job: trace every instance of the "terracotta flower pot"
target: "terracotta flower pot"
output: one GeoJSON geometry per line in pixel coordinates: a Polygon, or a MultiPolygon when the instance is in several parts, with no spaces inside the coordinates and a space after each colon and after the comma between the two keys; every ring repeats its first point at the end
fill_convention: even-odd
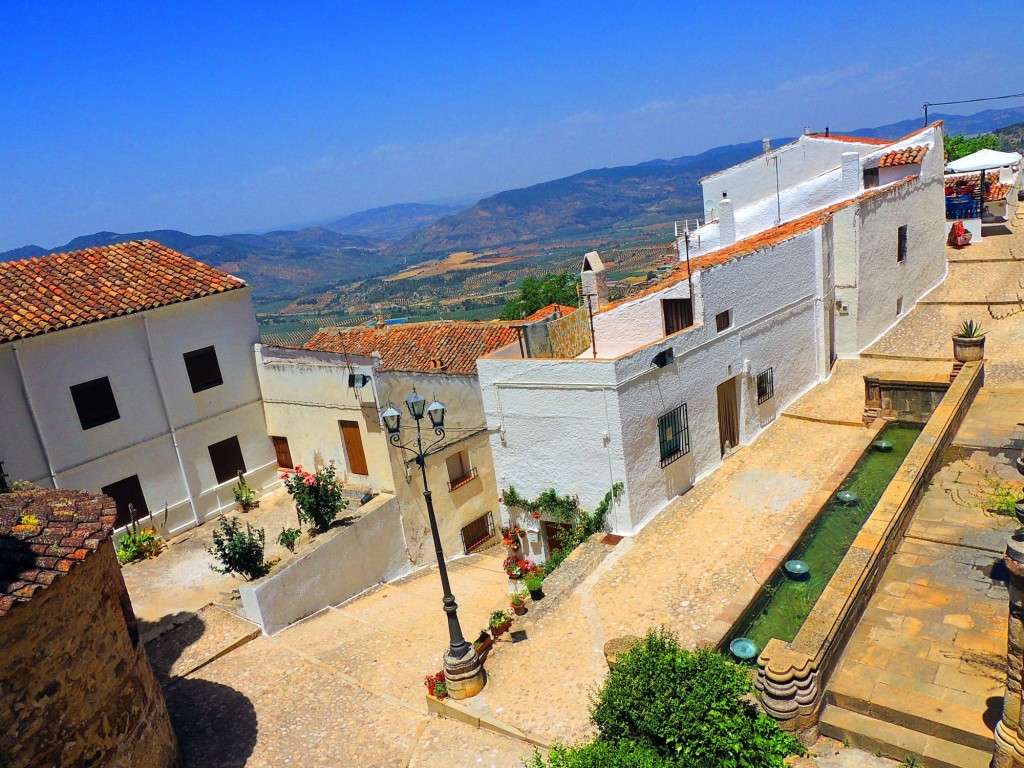
{"type": "Polygon", "coordinates": [[[511,619],[510,619],[501,625],[497,627],[492,627],[490,631],[491,631],[492,636],[495,640],[508,629],[511,625],[511,619]]]}
{"type": "Polygon", "coordinates": [[[520,605],[512,605],[512,609],[516,615],[524,615],[527,610],[525,604],[520,605]]]}
{"type": "Polygon", "coordinates": [[[952,336],[954,360],[962,363],[978,361],[984,359],[985,343],[985,336],[974,337],[952,336]]]}

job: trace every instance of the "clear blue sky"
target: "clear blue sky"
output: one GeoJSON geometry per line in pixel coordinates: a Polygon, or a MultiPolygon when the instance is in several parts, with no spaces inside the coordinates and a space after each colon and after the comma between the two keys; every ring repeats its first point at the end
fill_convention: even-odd
{"type": "Polygon", "coordinates": [[[599,167],[695,153],[716,145],[798,133],[804,125],[849,129],[918,116],[923,102],[1024,91],[1021,0],[963,3],[751,2],[558,4],[522,3],[283,3],[138,3],[5,0],[0,6],[0,250],[33,243],[50,248],[90,232],[177,228],[197,234],[249,231],[321,219],[379,205],[485,194],[599,167]],[[984,13],[996,32],[974,32],[984,13]]]}

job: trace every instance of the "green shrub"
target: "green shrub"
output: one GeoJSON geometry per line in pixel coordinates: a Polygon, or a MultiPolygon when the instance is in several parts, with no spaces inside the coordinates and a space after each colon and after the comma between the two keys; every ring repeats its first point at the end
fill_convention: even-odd
{"type": "Polygon", "coordinates": [[[526,768],[543,768],[547,765],[551,768],[669,768],[677,765],[682,768],[682,763],[666,761],[653,749],[628,741],[616,742],[595,741],[576,747],[566,747],[556,744],[551,747],[546,763],[538,751],[526,768]]]}
{"type": "Polygon", "coordinates": [[[295,552],[295,543],[301,534],[301,530],[297,528],[283,528],[277,538],[277,543],[292,552],[295,552]]]}
{"type": "Polygon", "coordinates": [[[317,470],[315,474],[304,471],[300,465],[296,467],[294,473],[281,475],[286,487],[295,502],[300,522],[308,524],[316,531],[325,531],[335,519],[341,510],[347,508],[347,502],[343,496],[343,483],[337,479],[334,462],[331,462],[317,470]]]}
{"type": "Polygon", "coordinates": [[[247,523],[243,532],[238,518],[227,518],[223,516],[218,520],[218,529],[212,532],[213,547],[206,550],[218,560],[222,567],[211,564],[211,569],[217,572],[227,574],[237,573],[249,580],[254,580],[266,574],[269,570],[269,566],[264,559],[265,533],[263,528],[254,529],[247,523]]]}
{"type": "Polygon", "coordinates": [[[599,740],[614,743],[632,741],[650,748],[663,758],[677,761],[688,768],[783,768],[786,755],[803,753],[802,746],[743,698],[752,689],[747,671],[708,647],[691,652],[681,648],[673,635],[664,629],[651,632],[629,652],[623,655],[608,676],[593,705],[591,716],[599,731],[599,740]]]}
{"type": "Polygon", "coordinates": [[[140,529],[136,527],[131,527],[121,537],[118,543],[116,554],[118,560],[122,565],[156,556],[161,550],[161,542],[153,529],[140,529]]]}
{"type": "Polygon", "coordinates": [[[233,489],[233,494],[235,502],[239,504],[243,512],[248,512],[256,506],[256,490],[247,484],[241,471],[239,471],[238,476],[239,483],[233,489]]]}

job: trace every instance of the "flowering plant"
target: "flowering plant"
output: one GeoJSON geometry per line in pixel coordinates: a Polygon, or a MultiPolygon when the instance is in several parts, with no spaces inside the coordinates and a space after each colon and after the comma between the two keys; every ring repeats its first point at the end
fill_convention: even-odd
{"type": "Polygon", "coordinates": [[[525,605],[525,594],[521,592],[517,592],[512,595],[510,599],[510,605],[515,608],[516,607],[521,607],[525,605]]]}
{"type": "Polygon", "coordinates": [[[520,560],[517,556],[513,555],[505,559],[503,566],[509,577],[514,578],[519,578],[535,568],[531,561],[527,560],[520,560]]]}
{"type": "Polygon", "coordinates": [[[347,508],[347,502],[342,495],[343,483],[337,479],[333,459],[330,463],[316,470],[315,474],[303,470],[302,466],[297,466],[292,474],[285,473],[280,476],[296,505],[299,521],[311,525],[315,530],[322,531],[329,527],[341,510],[347,508]]]}
{"type": "Polygon", "coordinates": [[[424,683],[428,690],[428,694],[438,699],[443,699],[448,697],[448,693],[444,671],[442,670],[433,675],[426,675],[424,683]]]}

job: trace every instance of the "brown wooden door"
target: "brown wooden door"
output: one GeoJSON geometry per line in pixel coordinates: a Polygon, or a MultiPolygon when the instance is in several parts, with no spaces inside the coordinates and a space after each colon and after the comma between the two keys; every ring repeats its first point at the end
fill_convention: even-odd
{"type": "Polygon", "coordinates": [[[340,420],[339,425],[348,460],[350,473],[360,475],[369,475],[358,422],[340,420]]]}
{"type": "Polygon", "coordinates": [[[272,440],[274,445],[277,457],[277,463],[279,467],[284,468],[293,469],[294,467],[287,438],[279,436],[272,436],[272,440]]]}
{"type": "Polygon", "coordinates": [[[732,378],[717,386],[718,419],[719,423],[721,454],[725,456],[728,448],[730,450],[736,447],[739,441],[739,407],[736,383],[736,378],[732,378]]]}

